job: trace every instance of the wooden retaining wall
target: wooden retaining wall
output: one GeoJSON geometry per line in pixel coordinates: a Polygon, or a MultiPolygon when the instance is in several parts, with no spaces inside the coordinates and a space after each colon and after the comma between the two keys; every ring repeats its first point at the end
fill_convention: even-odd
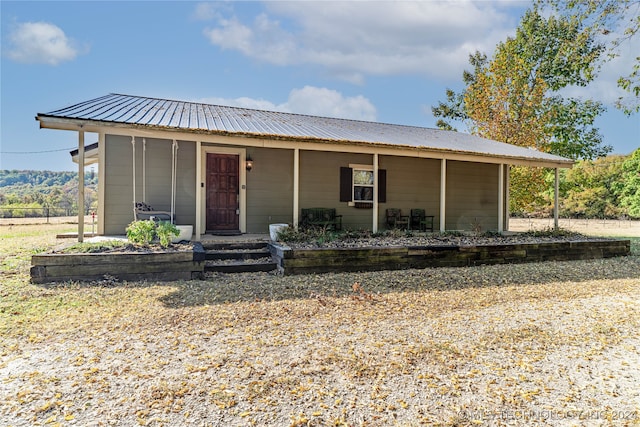
{"type": "Polygon", "coordinates": [[[136,281],[141,280],[165,281],[180,280],[190,280],[194,278],[202,278],[204,274],[205,251],[200,243],[194,243],[191,251],[145,253],[87,253],[65,254],[41,254],[32,256],[31,283],[44,283],[68,281],[74,280],[80,281],[103,280],[106,274],[120,280],[136,281]]]}
{"type": "Polygon", "coordinates": [[[597,259],[628,255],[630,251],[630,240],[591,240],[589,241],[576,241],[503,245],[453,246],[423,246],[346,249],[294,249],[278,244],[270,244],[270,250],[278,265],[279,271],[288,275],[348,271],[368,271],[436,267],[454,267],[490,264],[523,263],[555,260],[555,261],[597,259]]]}

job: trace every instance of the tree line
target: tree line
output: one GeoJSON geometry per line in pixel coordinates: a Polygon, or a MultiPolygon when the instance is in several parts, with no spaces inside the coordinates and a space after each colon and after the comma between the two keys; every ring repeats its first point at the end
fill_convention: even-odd
{"type": "MultiPolygon", "coordinates": [[[[573,168],[560,170],[559,189],[559,216],[574,218],[640,219],[640,149],[636,149],[632,154],[626,156],[618,155],[611,155],[591,160],[585,160],[577,161],[573,168]]],[[[511,207],[512,215],[519,216],[531,215],[543,217],[553,216],[554,201],[555,173],[547,170],[544,174],[545,189],[532,197],[532,202],[527,206],[511,207]]]]}
{"type": "MultiPolygon", "coordinates": [[[[78,193],[78,179],[77,172],[65,172],[22,170],[0,170],[0,217],[7,218],[60,216],[76,215],[78,211],[77,197],[78,193]]],[[[84,212],[88,213],[97,209],[97,175],[92,171],[85,174],[85,201],[84,212]]]]}

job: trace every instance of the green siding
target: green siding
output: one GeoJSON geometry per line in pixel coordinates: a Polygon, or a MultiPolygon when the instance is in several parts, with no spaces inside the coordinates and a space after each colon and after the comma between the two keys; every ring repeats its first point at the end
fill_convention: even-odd
{"type": "MultiPolygon", "coordinates": [[[[105,212],[105,234],[111,235],[124,234],[126,227],[133,219],[133,151],[130,137],[123,136],[105,135],[105,212]]],[[[171,140],[146,138],[146,201],[156,209],[170,211],[171,205],[171,140]]],[[[179,141],[175,212],[177,225],[195,224],[195,142],[179,141]]],[[[143,201],[143,148],[142,139],[136,137],[136,201],[143,201]]]]}
{"type": "Polygon", "coordinates": [[[479,231],[498,230],[498,175],[499,165],[454,161],[447,161],[447,183],[446,230],[466,230],[479,231]]]}
{"type": "Polygon", "coordinates": [[[335,153],[308,151],[300,151],[300,193],[299,200],[300,208],[312,208],[316,207],[335,208],[337,215],[343,215],[342,222],[344,228],[352,229],[371,228],[372,220],[372,209],[358,209],[348,206],[348,202],[340,202],[340,167],[347,167],[351,164],[372,164],[372,156],[363,154],[335,153]]]}
{"type": "Polygon", "coordinates": [[[386,209],[393,208],[401,209],[404,215],[410,215],[411,209],[421,208],[425,210],[426,215],[434,215],[434,230],[438,229],[439,224],[440,172],[440,160],[403,157],[383,156],[379,160],[379,168],[387,170],[387,202],[379,204],[379,230],[386,229],[386,209]]]}
{"type": "Polygon", "coordinates": [[[269,233],[269,223],[292,223],[293,219],[293,151],[280,149],[248,148],[247,153],[254,161],[254,168],[246,174],[247,188],[246,192],[247,206],[247,233],[269,233]]]}
{"type": "MultiPolygon", "coordinates": [[[[294,151],[286,149],[247,148],[247,153],[254,161],[254,168],[246,174],[246,207],[247,233],[267,233],[270,223],[293,223],[293,173],[294,151]]],[[[498,176],[498,165],[456,161],[447,161],[447,207],[446,230],[497,230],[498,176]]],[[[372,210],[355,208],[346,202],[340,202],[340,168],[355,164],[372,165],[373,155],[364,154],[322,152],[300,150],[300,169],[299,208],[323,207],[336,209],[338,215],[343,215],[343,227],[349,229],[371,229],[372,210]]],[[[412,208],[423,208],[428,215],[434,215],[434,228],[439,229],[440,193],[440,160],[392,156],[379,156],[379,167],[387,172],[387,202],[379,204],[379,230],[385,229],[386,208],[399,208],[408,216],[412,208]]],[[[107,135],[105,139],[105,234],[123,234],[127,225],[133,220],[132,151],[131,137],[107,135]]],[[[146,201],[158,210],[170,210],[171,194],[171,140],[146,138],[146,201]]],[[[176,201],[176,218],[178,224],[195,224],[196,143],[189,141],[179,141],[176,201]]],[[[136,199],[142,202],[142,141],[139,137],[136,141],[136,199]]]]}

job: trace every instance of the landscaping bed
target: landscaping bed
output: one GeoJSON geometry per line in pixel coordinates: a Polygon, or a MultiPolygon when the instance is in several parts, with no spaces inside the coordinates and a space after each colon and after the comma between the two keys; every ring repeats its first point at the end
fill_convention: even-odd
{"type": "Polygon", "coordinates": [[[108,248],[102,247],[96,252],[84,252],[62,251],[32,255],[32,266],[30,270],[32,283],[43,283],[67,281],[73,280],[84,281],[102,280],[106,276],[122,280],[156,280],[160,281],[189,280],[202,277],[204,273],[204,265],[205,253],[201,244],[196,242],[192,244],[170,246],[165,248],[157,247],[143,247],[132,245],[116,246],[108,248]]]}
{"type": "Polygon", "coordinates": [[[437,267],[455,267],[494,264],[525,263],[529,262],[597,259],[628,255],[630,251],[630,240],[587,237],[573,233],[549,233],[543,234],[525,233],[506,236],[434,235],[412,236],[392,235],[360,238],[288,242],[270,244],[271,253],[278,265],[279,271],[285,274],[302,274],[344,271],[366,271],[437,267]]]}

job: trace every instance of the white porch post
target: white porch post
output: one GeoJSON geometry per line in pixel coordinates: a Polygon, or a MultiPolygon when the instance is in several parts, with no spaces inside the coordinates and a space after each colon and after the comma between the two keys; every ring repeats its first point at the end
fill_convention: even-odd
{"type": "Polygon", "coordinates": [[[79,129],[78,136],[78,242],[82,243],[84,235],[84,205],[85,201],[84,180],[84,165],[85,161],[84,144],[84,131],[79,129]]]}
{"type": "Polygon", "coordinates": [[[196,178],[195,187],[196,185],[195,194],[196,198],[195,203],[195,210],[196,208],[195,216],[196,220],[195,227],[195,241],[200,241],[202,233],[202,194],[203,190],[202,185],[203,181],[202,170],[202,162],[201,141],[196,141],[196,178]]]}
{"type": "Polygon", "coordinates": [[[373,165],[374,187],[374,196],[373,203],[372,222],[373,220],[372,229],[373,234],[378,232],[378,215],[379,203],[378,198],[379,184],[378,180],[379,166],[379,158],[378,153],[374,153],[373,158],[373,165]]]}
{"type": "Polygon", "coordinates": [[[293,225],[296,230],[298,229],[299,217],[299,154],[299,148],[294,148],[294,155],[293,188],[293,225]]]}
{"type": "Polygon", "coordinates": [[[504,164],[499,164],[498,171],[498,232],[502,233],[504,230],[504,164]]]}
{"type": "Polygon", "coordinates": [[[555,177],[554,200],[554,229],[557,231],[559,228],[559,174],[559,170],[556,166],[555,171],[555,177]]]}
{"type": "Polygon", "coordinates": [[[505,179],[505,224],[504,226],[506,231],[510,229],[509,219],[510,221],[510,167],[508,164],[506,168],[505,179]]]}
{"type": "Polygon", "coordinates": [[[132,175],[133,197],[132,206],[133,216],[133,220],[136,221],[136,213],[135,209],[137,201],[136,194],[136,156],[135,141],[135,137],[133,136],[131,137],[132,151],[132,175]]]}
{"type": "Polygon", "coordinates": [[[105,143],[106,139],[104,132],[100,132],[99,135],[98,155],[99,160],[98,169],[98,209],[97,213],[98,219],[98,235],[105,235],[105,197],[106,175],[105,165],[106,163],[106,147],[105,143]]]}
{"type": "Polygon", "coordinates": [[[444,232],[446,229],[445,219],[446,215],[446,159],[442,159],[441,164],[440,201],[440,232],[444,232]]]}

